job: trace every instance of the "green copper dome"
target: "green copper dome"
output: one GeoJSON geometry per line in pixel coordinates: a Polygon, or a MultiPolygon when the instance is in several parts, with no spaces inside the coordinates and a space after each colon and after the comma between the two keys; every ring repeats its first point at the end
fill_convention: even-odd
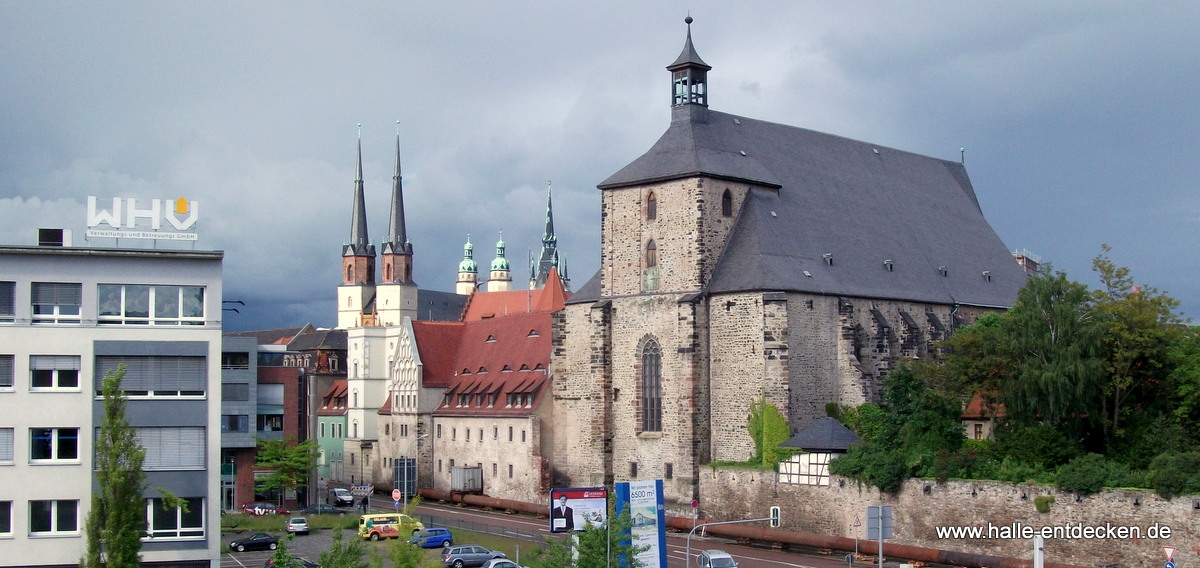
{"type": "Polygon", "coordinates": [[[505,257],[505,244],[501,234],[501,238],[496,244],[496,258],[491,262],[490,271],[510,271],[508,260],[505,257]]]}
{"type": "Polygon", "coordinates": [[[470,241],[468,235],[466,244],[464,246],[464,258],[460,263],[459,268],[459,272],[473,273],[477,273],[477,264],[473,257],[473,246],[470,241]]]}

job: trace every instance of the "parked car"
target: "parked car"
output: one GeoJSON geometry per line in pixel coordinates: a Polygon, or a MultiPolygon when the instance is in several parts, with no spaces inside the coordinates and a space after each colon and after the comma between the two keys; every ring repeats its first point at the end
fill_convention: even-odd
{"type": "Polygon", "coordinates": [[[289,514],[288,510],[273,503],[267,502],[254,502],[244,504],[241,511],[246,514],[260,515],[268,515],[281,514],[279,515],[289,514]]]}
{"type": "Polygon", "coordinates": [[[424,548],[428,548],[447,547],[452,545],[452,535],[448,528],[426,528],[415,533],[410,537],[409,542],[424,548]]]}
{"type": "Polygon", "coordinates": [[[241,552],[247,550],[275,550],[278,546],[278,537],[265,533],[256,533],[251,536],[231,541],[229,545],[230,549],[236,551],[241,552]]]}
{"type": "Polygon", "coordinates": [[[711,549],[701,552],[697,557],[697,566],[700,568],[737,568],[738,564],[734,558],[729,554],[722,550],[711,549]]]}
{"type": "Polygon", "coordinates": [[[346,510],[337,508],[327,504],[322,503],[311,505],[300,510],[301,513],[313,515],[314,514],[327,514],[344,515],[348,512],[346,510]]]}
{"type": "Polygon", "coordinates": [[[490,550],[484,547],[476,545],[459,545],[447,547],[442,556],[443,564],[448,567],[458,568],[482,566],[487,561],[498,558],[507,558],[503,552],[490,550]]]}
{"type": "Polygon", "coordinates": [[[499,558],[490,560],[484,563],[480,568],[524,568],[515,562],[505,558],[499,558]]]}
{"type": "MultiPolygon", "coordinates": [[[[291,561],[284,564],[278,565],[282,568],[320,568],[319,564],[303,558],[292,558],[291,561]]],[[[277,566],[273,557],[267,559],[264,568],[274,568],[277,566]]]]}
{"type": "Polygon", "coordinates": [[[286,532],[290,533],[307,535],[309,532],[309,524],[306,518],[302,517],[291,517],[286,524],[286,532]]]}
{"type": "Polygon", "coordinates": [[[350,506],[355,503],[355,499],[349,490],[342,488],[333,488],[329,490],[328,499],[328,504],[336,506],[350,506]]]}

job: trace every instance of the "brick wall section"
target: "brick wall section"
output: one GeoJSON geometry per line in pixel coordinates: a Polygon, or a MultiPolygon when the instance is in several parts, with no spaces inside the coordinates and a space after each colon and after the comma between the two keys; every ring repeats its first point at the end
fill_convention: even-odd
{"type": "MultiPolygon", "coordinates": [[[[774,473],[708,467],[701,477],[701,512],[710,521],[766,517],[771,506],[782,507],[782,529],[865,539],[867,505],[893,505],[895,538],[890,542],[931,548],[1030,559],[1032,541],[1019,539],[948,540],[936,538],[935,526],[1007,526],[1018,522],[1035,528],[1081,523],[1091,526],[1110,524],[1140,526],[1144,534],[1142,539],[1045,540],[1046,561],[1086,566],[1113,563],[1119,566],[1159,566],[1164,560],[1161,546],[1177,546],[1176,565],[1193,564],[1200,555],[1200,495],[1167,500],[1147,491],[1111,490],[1077,500],[1075,495],[1046,486],[964,481],[939,484],[933,481],[908,480],[897,495],[887,495],[836,476],[829,487],[802,486],[777,483],[774,473]],[[1146,538],[1146,529],[1154,523],[1172,528],[1171,539],[1159,540],[1146,538]],[[1033,499],[1043,494],[1056,498],[1048,514],[1037,513],[1033,499]],[[863,524],[857,529],[851,527],[856,516],[863,524]]],[[[666,514],[691,517],[690,507],[677,506],[666,514]]]]}

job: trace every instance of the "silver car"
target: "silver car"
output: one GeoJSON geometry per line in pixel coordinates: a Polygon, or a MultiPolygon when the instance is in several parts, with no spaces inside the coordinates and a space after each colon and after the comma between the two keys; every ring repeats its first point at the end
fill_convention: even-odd
{"type": "Polygon", "coordinates": [[[722,550],[717,550],[706,550],[700,553],[697,558],[697,566],[700,568],[737,568],[738,564],[731,555],[722,550]]]}
{"type": "Polygon", "coordinates": [[[304,517],[291,517],[286,524],[286,532],[296,534],[308,534],[310,530],[308,520],[304,517]]]}

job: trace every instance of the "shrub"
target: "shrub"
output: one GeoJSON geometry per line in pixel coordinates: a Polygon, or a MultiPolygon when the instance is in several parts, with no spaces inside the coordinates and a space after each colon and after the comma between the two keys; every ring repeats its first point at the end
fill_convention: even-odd
{"type": "Polygon", "coordinates": [[[1059,489],[1076,493],[1082,495],[1089,495],[1100,491],[1105,485],[1110,473],[1109,462],[1100,454],[1090,453],[1072,460],[1058,469],[1056,485],[1059,489]]]}
{"type": "Polygon", "coordinates": [[[1040,513],[1049,513],[1051,504],[1055,502],[1055,496],[1044,495],[1042,496],[1035,496],[1034,501],[1035,509],[1040,513]]]}
{"type": "Polygon", "coordinates": [[[1200,452],[1189,452],[1185,453],[1166,453],[1158,456],[1151,462],[1150,469],[1146,477],[1149,486],[1154,489],[1156,493],[1165,498],[1169,499],[1179,495],[1200,493],[1200,452]]]}

